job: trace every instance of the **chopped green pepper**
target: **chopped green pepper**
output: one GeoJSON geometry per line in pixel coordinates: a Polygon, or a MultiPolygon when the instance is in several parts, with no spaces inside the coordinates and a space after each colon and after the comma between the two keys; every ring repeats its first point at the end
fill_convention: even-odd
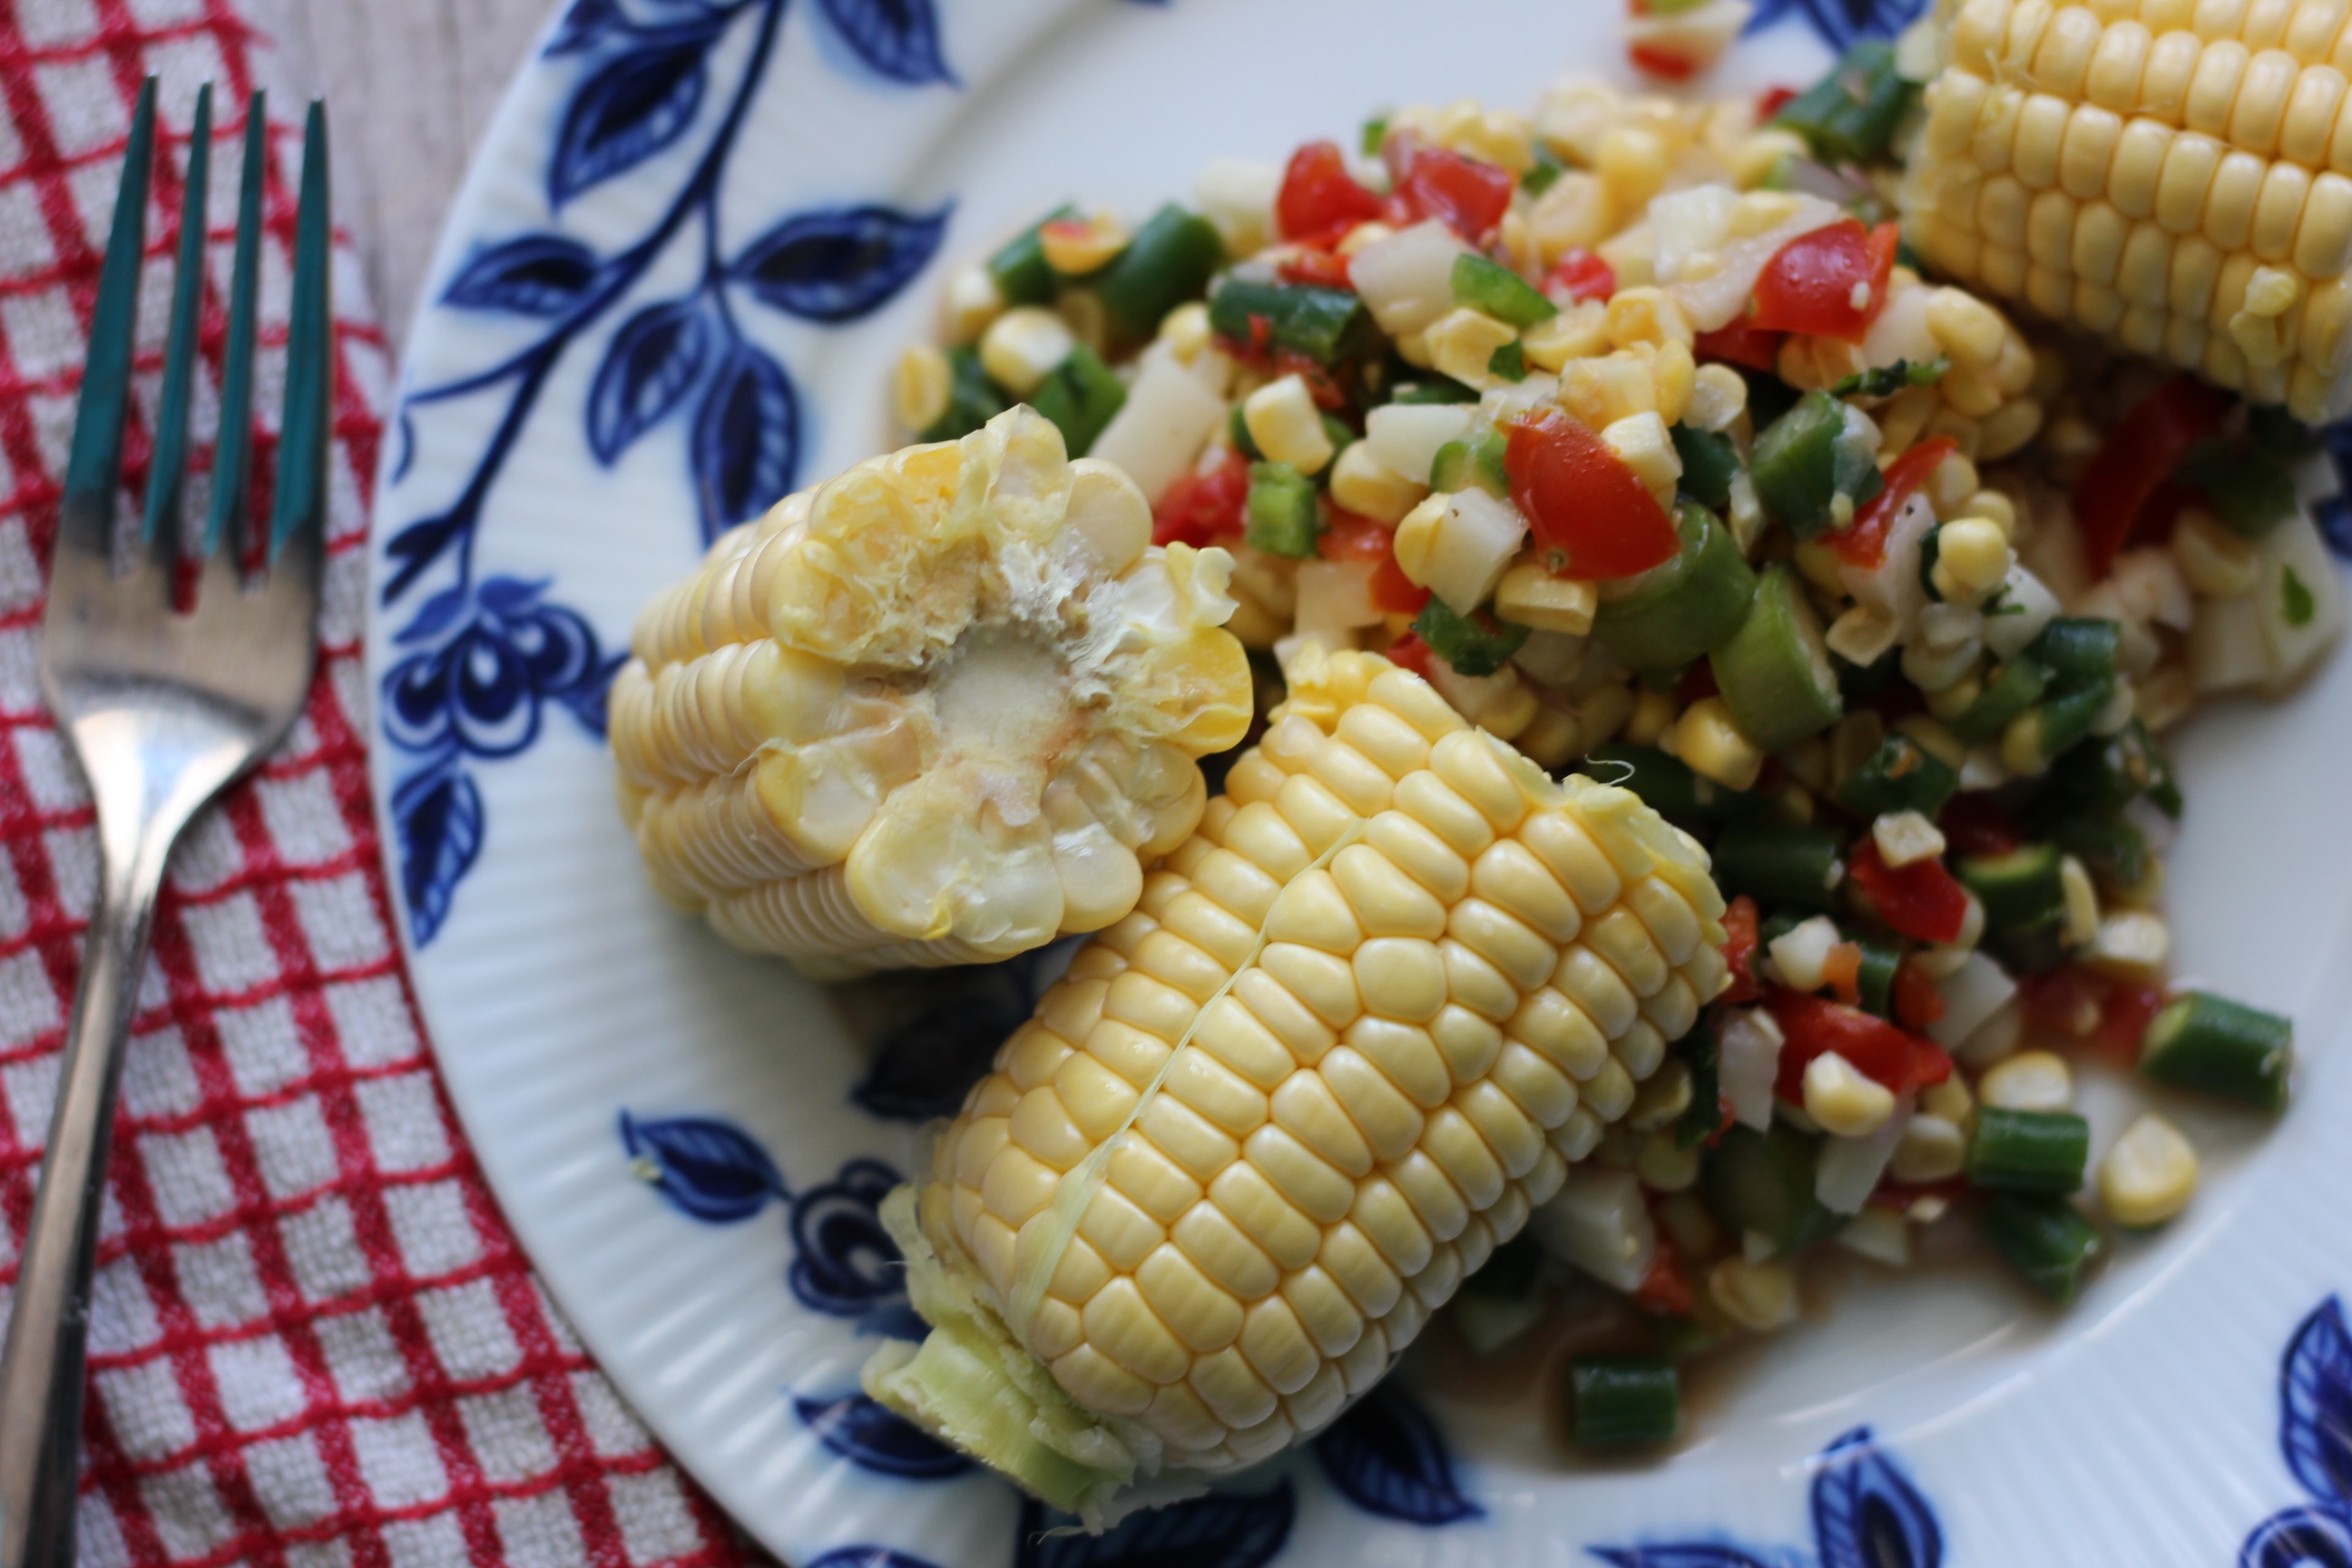
{"type": "Polygon", "coordinates": [[[1508,382],[1516,383],[1524,380],[1528,373],[1524,345],[1517,339],[1500,346],[1489,356],[1487,369],[1490,374],[1508,382]]]}
{"type": "Polygon", "coordinates": [[[1772,823],[1728,825],[1719,835],[1711,852],[1714,874],[1721,886],[1732,894],[1747,893],[1761,905],[1817,913],[1830,913],[1835,907],[1847,836],[1843,830],[1825,824],[1772,823]]]}
{"type": "Polygon", "coordinates": [[[1272,343],[1297,351],[1325,366],[1350,356],[1379,339],[1379,333],[1360,299],[1350,290],[1312,286],[1290,285],[1227,279],[1210,299],[1211,325],[1216,332],[1245,343],[1253,340],[1252,319],[1264,319],[1272,343]]]}
{"type": "Polygon", "coordinates": [[[1528,636],[1528,628],[1496,621],[1481,610],[1467,617],[1457,615],[1440,599],[1432,596],[1413,621],[1413,630],[1438,658],[1443,658],[1459,676],[1482,677],[1495,674],[1515,654],[1528,636]]]}
{"type": "Polygon", "coordinates": [[[1506,468],[1507,437],[1491,426],[1480,433],[1444,443],[1433,456],[1429,481],[1432,490],[1452,493],[1475,487],[1501,499],[1510,495],[1510,483],[1506,468]]]}
{"type": "Polygon", "coordinates": [[[2236,445],[2210,438],[2192,448],[2179,468],[2179,478],[2201,491],[2217,518],[2234,533],[2250,540],[2261,538],[2296,511],[2298,505],[2294,474],[2285,461],[2255,445],[2236,445]]]}
{"type": "Polygon", "coordinates": [[[1682,465],[1679,490],[1700,504],[1720,511],[1728,503],[1732,483],[1741,468],[1736,446],[1729,437],[1677,423],[1669,431],[1682,465]]]}
{"type": "Polygon", "coordinates": [[[1752,1231],[1766,1240],[1775,1255],[1783,1256],[1835,1230],[1841,1219],[1814,1197],[1815,1166],[1820,1140],[1801,1133],[1781,1120],[1763,1133],[1736,1123],[1702,1162],[1702,1186],[1706,1205],[1717,1221],[1738,1237],[1752,1231]]]}
{"type": "Polygon", "coordinates": [[[1041,232],[1045,224],[1076,216],[1076,207],[1066,204],[1058,206],[1002,247],[988,259],[986,268],[1000,294],[1011,305],[1045,304],[1053,300],[1057,277],[1045,260],[1041,232]]]}
{"type": "Polygon", "coordinates": [[[1671,1441],[1679,1425],[1679,1382],[1675,1366],[1664,1356],[1598,1355],[1576,1357],[1570,1363],[1575,1441],[1588,1447],[1615,1447],[1671,1441]]]}
{"type": "Polygon", "coordinates": [[[1245,542],[1250,547],[1271,553],[1300,558],[1314,556],[1318,531],[1318,499],[1314,482],[1289,463],[1260,461],[1251,464],[1246,505],[1245,542]]]}
{"type": "Polygon", "coordinates": [[[1472,309],[1507,325],[1524,329],[1558,316],[1558,306],[1513,270],[1481,255],[1465,251],[1455,258],[1450,278],[1454,304],[1472,309]]]}
{"type": "Polygon", "coordinates": [[[1933,817],[1959,786],[1957,770],[1899,731],[1886,736],[1877,752],[1837,784],[1834,793],[1838,805],[1865,818],[1909,810],[1933,817]]]}
{"type": "Polygon", "coordinates": [[[1011,404],[985,373],[975,347],[965,345],[948,350],[950,374],[949,405],[937,420],[921,433],[921,439],[929,443],[954,439],[978,429],[1011,404]]]}
{"type": "Polygon", "coordinates": [[[1225,258],[1223,241],[1217,229],[1203,217],[1169,203],[1138,228],[1124,252],[1094,277],[1093,289],[1104,308],[1114,338],[1125,342],[1141,342],[1154,336],[1163,318],[1178,306],[1199,297],[1225,258]]]}
{"type": "Polygon", "coordinates": [[[1825,390],[1815,388],[1758,436],[1750,455],[1750,472],[1763,508],[1803,540],[1811,538],[1852,518],[1852,509],[1877,495],[1884,486],[1868,424],[1825,390]]]}
{"type": "Polygon", "coordinates": [[[1860,396],[1871,398],[1886,398],[1910,387],[1932,385],[1949,370],[1949,362],[1942,358],[1916,362],[1898,360],[1889,366],[1866,369],[1846,376],[1828,389],[1836,397],[1860,396]]]}
{"type": "Polygon", "coordinates": [[[1093,350],[1080,344],[1041,383],[1028,400],[1033,407],[1061,428],[1070,458],[1083,457],[1126,402],[1127,387],[1093,350]]]}
{"type": "Polygon", "coordinates": [[[1762,576],[1745,620],[1709,657],[1716,681],[1741,734],[1767,752],[1777,752],[1832,725],[1843,713],[1842,699],[1819,622],[1789,565],[1776,563],[1762,576]]]}
{"type": "Polygon", "coordinates": [[[1893,44],[1870,38],[1854,44],[1825,78],[1782,107],[1773,121],[1801,134],[1818,156],[1834,163],[1865,164],[1885,155],[1916,89],[1899,75],[1893,44]]]}
{"type": "Polygon", "coordinates": [[[1638,671],[1677,669],[1717,647],[1740,626],[1756,594],[1757,579],[1727,531],[1705,507],[1687,503],[1676,508],[1675,525],[1681,547],[1675,558],[1634,577],[1601,584],[1592,637],[1629,668],[1638,671]]]}
{"type": "Polygon", "coordinates": [[[2042,667],[2026,658],[2013,658],[1997,668],[1969,706],[1948,722],[1955,737],[1972,745],[1993,738],[2040,700],[2050,680],[2042,667]]]}

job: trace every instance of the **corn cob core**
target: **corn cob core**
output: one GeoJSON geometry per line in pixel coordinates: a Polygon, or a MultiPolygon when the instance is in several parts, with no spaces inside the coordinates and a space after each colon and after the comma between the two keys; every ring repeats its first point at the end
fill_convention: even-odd
{"type": "Polygon", "coordinates": [[[1723,984],[1721,901],[1698,846],[1625,791],[1576,776],[1556,784],[1506,744],[1465,724],[1425,682],[1373,655],[1306,648],[1292,661],[1292,695],[1190,837],[1149,877],[1139,908],[1090,942],[1000,1056],[942,1139],[919,1198],[903,1187],[887,1210],[909,1259],[915,1304],[935,1329],[921,1349],[894,1344],[868,1363],[874,1395],[1061,1507],[1099,1521],[1129,1483],[1156,1474],[1213,1475],[1264,1458],[1322,1427],[1381,1374],[1456,1286],[1553,1193],[1723,984]]]}
{"type": "Polygon", "coordinates": [[[2352,43],[2344,0],[2102,0],[2095,5],[2040,0],[1942,0],[1939,15],[1948,60],[1926,90],[1926,121],[1902,195],[1912,242],[1940,269],[2139,353],[2164,358],[2311,422],[2336,419],[2352,408],[2352,115],[2345,112],[2352,43]]]}
{"type": "Polygon", "coordinates": [[[1207,794],[1195,759],[1236,743],[1248,725],[1253,694],[1244,652],[1222,625],[1233,612],[1223,551],[1150,547],[1150,510],[1134,483],[1108,464],[1067,461],[1057,427],[1022,406],[957,442],[919,446],[863,463],[719,540],[698,572],[648,605],[610,702],[621,804],[657,889],[741,946],[783,954],[822,979],[882,967],[967,963],[1034,948],[1059,933],[1097,930],[1129,913],[1141,887],[1141,866],[1191,833],[1207,794]]]}

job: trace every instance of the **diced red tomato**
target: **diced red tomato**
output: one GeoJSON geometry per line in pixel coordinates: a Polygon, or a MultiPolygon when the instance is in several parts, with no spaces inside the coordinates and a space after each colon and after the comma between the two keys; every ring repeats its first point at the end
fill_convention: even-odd
{"type": "Polygon", "coordinates": [[[1769,88],[1759,95],[1758,102],[1758,120],[1759,123],[1769,122],[1790,101],[1800,95],[1797,89],[1784,85],[1769,88]]]}
{"type": "Polygon", "coordinates": [[[1731,900],[1721,921],[1727,935],[1721,949],[1731,982],[1718,999],[1729,1005],[1755,1001],[1762,990],[1754,972],[1754,960],[1759,945],[1759,917],[1757,904],[1751,896],[1742,894],[1731,900]]]}
{"type": "Polygon", "coordinates": [[[1933,980],[1916,965],[1906,960],[1897,967],[1892,989],[1892,1000],[1896,1021],[1906,1029],[1920,1032],[1940,1018],[1946,1011],[1945,999],[1933,980]]]}
{"type": "Polygon", "coordinates": [[[2185,373],[2169,380],[2138,402],[2123,416],[2075,484],[2074,514],[2093,578],[2104,577],[2132,534],[2143,510],[2196,443],[2219,431],[2233,402],[2230,395],[2185,373]]]}
{"type": "Polygon", "coordinates": [[[1433,650],[1415,634],[1408,633],[1392,643],[1385,656],[1393,663],[1426,679],[1430,677],[1433,655],[1433,650]]]}
{"type": "Polygon", "coordinates": [[[1370,596],[1374,606],[1386,614],[1416,615],[1425,606],[1433,595],[1430,589],[1413,583],[1406,576],[1391,552],[1377,566],[1370,586],[1370,596]]]}
{"type": "Polygon", "coordinates": [[[1697,333],[1694,347],[1695,357],[1702,361],[1720,361],[1769,373],[1776,372],[1779,351],[1784,333],[1759,329],[1745,315],[1718,330],[1697,333]]]}
{"type": "Polygon", "coordinates": [[[2137,1063],[2148,1025],[2168,1003],[2165,990],[2152,985],[2111,983],[2102,1006],[2095,1044],[2103,1053],[2126,1067],[2137,1063]]]}
{"type": "Polygon", "coordinates": [[[1325,560],[1385,560],[1392,552],[1393,531],[1387,524],[1332,505],[1326,508],[1326,527],[1317,540],[1318,553],[1325,560]]]}
{"type": "Polygon", "coordinates": [[[2106,983],[2089,972],[2075,965],[2065,965],[2047,973],[2017,976],[2026,1022],[2042,1030],[2077,1039],[2090,1039],[2099,1031],[2106,983]]]}
{"type": "Polygon", "coordinates": [[[1887,866],[1874,837],[1864,837],[1850,858],[1849,876],[1885,922],[1898,932],[1924,942],[1948,943],[1958,938],[1966,920],[1969,896],[1939,859],[1919,860],[1897,868],[1887,866]]]}
{"type": "Polygon", "coordinates": [[[1867,231],[1857,219],[1848,218],[1789,241],[1769,260],[1758,279],[1751,323],[1758,327],[1859,342],[1885,306],[1899,235],[1896,226],[1887,223],[1867,231]]]}
{"type": "Polygon", "coordinates": [[[1380,196],[1355,181],[1348,172],[1344,156],[1335,142],[1318,140],[1300,147],[1289,161],[1276,200],[1276,224],[1283,237],[1294,239],[1347,227],[1380,216],[1383,207],[1380,196]]]}
{"type": "Polygon", "coordinates": [[[1350,400],[1329,369],[1302,352],[1287,347],[1277,347],[1271,352],[1270,360],[1276,377],[1298,374],[1318,407],[1336,413],[1348,407],[1350,400]]]}
{"type": "Polygon", "coordinates": [[[1672,520],[1626,462],[1581,423],[1557,410],[1548,410],[1507,423],[1505,467],[1514,498],[1554,574],[1603,581],[1633,575],[1675,557],[1680,547],[1672,520]]]}
{"type": "Polygon", "coordinates": [[[1412,137],[1391,137],[1382,152],[1391,171],[1396,207],[1408,223],[1438,217],[1473,244],[1481,241],[1499,225],[1516,187],[1516,177],[1509,171],[1444,150],[1418,144],[1412,137]]]}
{"type": "Polygon", "coordinates": [[[1916,494],[1944,458],[1958,449],[1957,441],[1949,437],[1934,437],[1916,444],[1896,458],[1883,472],[1884,489],[1857,510],[1850,528],[1829,534],[1829,540],[1842,559],[1858,567],[1871,570],[1883,563],[1891,523],[1912,497],[1916,494]]]}
{"type": "Polygon", "coordinates": [[[1685,82],[1697,74],[1705,61],[1651,43],[1634,43],[1628,46],[1629,60],[1638,69],[1668,81],[1685,82]]]}
{"type": "Polygon", "coordinates": [[[1838,943],[1830,949],[1822,963],[1822,980],[1833,992],[1839,1001],[1850,1005],[1859,1005],[1861,1000],[1859,984],[1863,953],[1858,943],[1850,941],[1838,943]]]}
{"type": "Polygon", "coordinates": [[[1631,1296],[1637,1305],[1656,1315],[1690,1316],[1695,1310],[1695,1300],[1676,1248],[1670,1240],[1661,1235],[1649,1271],[1631,1296]]]}
{"type": "Polygon", "coordinates": [[[2011,814],[1980,792],[1955,795],[1937,816],[1938,827],[1946,837],[1948,853],[1965,858],[2001,856],[2017,850],[2025,842],[2023,832],[2011,814]]]}
{"type": "Polygon", "coordinates": [[[1617,282],[1613,268],[1596,254],[1580,246],[1569,249],[1545,276],[1544,289],[1548,294],[1561,289],[1574,300],[1608,300],[1616,291],[1617,282]]]}
{"type": "Polygon", "coordinates": [[[1245,510],[1249,480],[1249,459],[1235,452],[1218,468],[1206,474],[1190,471],[1179,477],[1161,496],[1155,510],[1153,541],[1160,545],[1181,542],[1198,548],[1244,532],[1245,526],[1245,510]]]}
{"type": "Polygon", "coordinates": [[[1283,281],[1309,286],[1340,289],[1351,288],[1348,258],[1335,254],[1328,249],[1302,247],[1285,256],[1277,264],[1277,275],[1283,281]]]}
{"type": "Polygon", "coordinates": [[[1864,1075],[1899,1095],[1948,1079],[1953,1068],[1950,1058],[1939,1046],[1852,1005],[1777,986],[1766,994],[1765,1005],[1787,1038],[1780,1056],[1776,1093],[1790,1102],[1801,1102],[1803,1070],[1816,1057],[1834,1051],[1864,1075]]]}

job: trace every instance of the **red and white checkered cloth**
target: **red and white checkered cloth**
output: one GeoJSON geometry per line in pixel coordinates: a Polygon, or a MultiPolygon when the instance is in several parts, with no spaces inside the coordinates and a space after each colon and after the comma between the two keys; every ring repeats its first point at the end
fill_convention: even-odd
{"type": "MultiPolygon", "coordinates": [[[[281,753],[198,823],[173,862],[126,1061],[91,1330],[81,1529],[85,1564],[268,1565],[730,1564],[750,1559],[727,1523],[655,1447],[557,1315],[496,1209],[438,1084],[398,952],[364,766],[363,542],[389,367],[347,251],[339,258],[341,385],[322,661],[306,714],[281,753]]],[[[35,669],[43,590],[88,318],[131,104],[145,72],[160,73],[170,147],[158,164],[143,352],[151,408],[190,110],[197,82],[217,82],[214,280],[225,278],[244,97],[274,70],[264,42],[229,0],[0,0],[0,1283],[14,1281],[97,874],[91,805],[42,708],[35,669]]],[[[263,290],[281,321],[299,141],[297,96],[273,91],[272,246],[263,290]]],[[[217,363],[199,373],[198,432],[208,436],[217,363]]],[[[218,299],[207,304],[207,349],[218,355],[218,299]]],[[[135,429],[129,444],[135,482],[145,445],[135,429]]]]}

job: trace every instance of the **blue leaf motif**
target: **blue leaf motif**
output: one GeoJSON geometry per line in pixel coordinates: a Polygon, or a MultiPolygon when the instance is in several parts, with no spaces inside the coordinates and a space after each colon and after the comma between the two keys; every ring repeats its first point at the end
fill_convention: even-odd
{"type": "Polygon", "coordinates": [[[2242,1549],[2238,1568],[2352,1568],[2352,1521],[2340,1507],[2295,1507],[2274,1514],[2255,1529],[2242,1549]]]}
{"type": "Polygon", "coordinates": [[[431,942],[447,915],[456,887],[478,856],[486,824],[478,790],[467,773],[452,768],[426,770],[403,783],[394,791],[393,812],[400,849],[402,889],[410,913],[411,937],[419,948],[431,942]]]}
{"type": "Polygon", "coordinates": [[[900,982],[922,987],[923,1000],[914,1014],[878,1034],[866,1074],[850,1092],[853,1101],[877,1117],[916,1122],[955,1112],[971,1086],[983,1076],[999,1046],[1029,1017],[1036,999],[1031,978],[1039,953],[992,965],[929,972],[900,982]]]}
{"type": "Polygon", "coordinates": [[[2348,1335],[2340,1300],[2332,1295],[2310,1314],[2298,1330],[2286,1352],[2280,1373],[2282,1410],[2281,1446],[2290,1470],[2308,1492],[2324,1501],[2352,1503],[2352,1337],[2348,1335]]]}
{"type": "Polygon", "coordinates": [[[646,160],[676,142],[691,124],[707,87],[706,56],[719,28],[713,22],[663,32],[598,67],[578,89],[566,109],[547,176],[550,205],[560,208],[569,198],[646,160]]]}
{"type": "Polygon", "coordinates": [[[865,1468],[906,1479],[936,1479],[955,1476],[971,1468],[971,1460],[940,1442],[862,1393],[830,1399],[794,1398],[793,1405],[802,1420],[828,1449],[865,1468]]]}
{"type": "Polygon", "coordinates": [[[2352,420],[2327,426],[2322,433],[2326,450],[2336,480],[2337,493],[2317,502],[2313,511],[2326,542],[2338,556],[2352,561],[2352,420]]]}
{"type": "Polygon", "coordinates": [[[1805,19],[1830,47],[1842,51],[1862,37],[1892,38],[1924,12],[1927,0],[1761,0],[1747,29],[1751,33],[1771,26],[1792,15],[1805,19]]]}
{"type": "Polygon", "coordinates": [[[621,20],[619,9],[613,0],[573,0],[542,52],[544,58],[557,58],[582,50],[597,41],[603,34],[621,20]]]}
{"type": "Polygon", "coordinates": [[[1359,1507],[1376,1515],[1431,1528],[1482,1516],[1483,1509],[1463,1495],[1455,1480],[1449,1455],[1434,1424],[1410,1397],[1391,1384],[1381,1384],[1347,1411],[1313,1444],[1318,1460],[1335,1487],[1359,1507]]]}
{"type": "Polygon", "coordinates": [[[874,1307],[904,1296],[903,1258],[878,1218],[878,1205],[902,1179],[896,1170],[875,1159],[856,1159],[846,1163],[834,1181],[808,1190],[793,1203],[790,1226],[796,1254],[787,1280],[794,1295],[810,1309],[835,1316],[862,1317],[874,1307]]]}
{"type": "Polygon", "coordinates": [[[641,1162],[647,1179],[669,1201],[690,1217],[714,1224],[736,1223],[756,1215],[771,1198],[787,1195],[782,1179],[763,1147],[730,1121],[694,1116],[640,1122],[625,1110],[620,1115],[619,1132],[627,1154],[641,1162]]]}
{"type": "Polygon", "coordinates": [[[760,512],[790,491],[798,462],[799,415],[796,394],[785,372],[772,358],[749,343],[738,342],[709,386],[696,417],[692,453],[697,495],[705,542],[760,512]]]}
{"type": "Polygon", "coordinates": [[[942,56],[933,0],[820,0],[821,8],[845,43],[877,74],[902,85],[918,86],[934,82],[955,85],[957,79],[942,56]]]}
{"type": "Polygon", "coordinates": [[[1032,1501],[1024,1505],[1015,1568],[1260,1568],[1280,1551],[1290,1531],[1296,1510],[1294,1490],[1286,1479],[1269,1491],[1256,1494],[1215,1494],[1136,1514],[1102,1536],[1045,1533],[1069,1521],[1032,1501]]]}
{"type": "Polygon", "coordinates": [[[1624,1547],[1588,1547],[1591,1554],[1619,1568],[1770,1568],[1766,1560],[1733,1545],[1701,1542],[1692,1542],[1624,1547]]]}
{"type": "Polygon", "coordinates": [[[656,303],[636,312],[615,332],[593,380],[588,402],[587,425],[590,446],[601,464],[610,467],[640,435],[677,408],[702,375],[714,335],[710,321],[695,300],[688,299],[656,303]]]}
{"type": "Polygon", "coordinates": [[[875,310],[902,289],[934,257],[944,235],[951,206],[926,215],[910,215],[887,206],[870,205],[806,213],[789,217],[750,245],[730,270],[761,302],[803,319],[830,323],[850,321],[875,310]]]}
{"type": "Polygon", "coordinates": [[[444,590],[429,597],[407,624],[394,637],[395,644],[404,646],[430,640],[451,626],[467,606],[466,590],[459,586],[444,590]]]}
{"type": "Polygon", "coordinates": [[[445,303],[457,307],[544,318],[559,317],[576,307],[590,292],[601,269],[594,253],[583,244],[557,234],[520,236],[477,254],[462,269],[443,295],[445,303]]]}
{"type": "Polygon", "coordinates": [[[853,1545],[833,1549],[808,1562],[807,1568],[933,1568],[927,1561],[885,1546],[853,1545]]]}
{"type": "Polygon", "coordinates": [[[1912,1484],[1874,1445],[1868,1427],[1858,1427],[1839,1437],[1821,1455],[1811,1490],[1811,1514],[1822,1568],[1938,1568],[1943,1555],[1940,1531],[1932,1508],[1912,1484]]]}

